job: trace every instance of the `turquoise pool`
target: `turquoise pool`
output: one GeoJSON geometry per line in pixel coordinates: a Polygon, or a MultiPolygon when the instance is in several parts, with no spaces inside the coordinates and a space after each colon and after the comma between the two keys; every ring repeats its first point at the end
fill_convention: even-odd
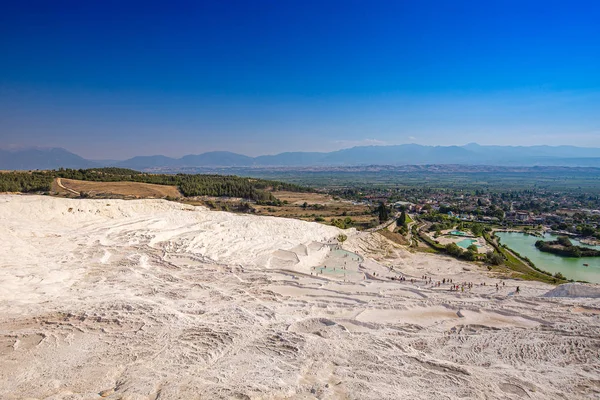
{"type": "Polygon", "coordinates": [[[459,236],[468,236],[468,234],[466,232],[454,230],[454,231],[449,232],[450,235],[459,236]]]}
{"type": "Polygon", "coordinates": [[[346,250],[340,249],[335,249],[337,250],[333,250],[330,254],[331,257],[342,258],[349,258],[349,260],[355,260],[359,262],[364,262],[363,258],[359,255],[355,253],[346,250]]]}
{"type": "Polygon", "coordinates": [[[478,247],[480,247],[481,246],[477,245],[477,240],[471,239],[465,239],[461,241],[456,243],[459,246],[466,249],[471,245],[474,244],[478,247]]]}
{"type": "Polygon", "coordinates": [[[339,246],[335,245],[324,261],[322,266],[312,268],[319,273],[333,275],[341,277],[344,276],[351,276],[359,273],[359,264],[364,261],[363,257],[355,253],[339,248],[339,246]]]}

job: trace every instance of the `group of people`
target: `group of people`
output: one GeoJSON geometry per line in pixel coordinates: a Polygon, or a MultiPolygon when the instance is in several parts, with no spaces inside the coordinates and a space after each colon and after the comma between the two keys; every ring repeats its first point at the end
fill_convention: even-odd
{"type": "Polygon", "coordinates": [[[469,289],[468,290],[472,289],[473,285],[473,283],[471,282],[462,282],[464,283],[454,285],[453,283],[451,287],[450,286],[450,291],[459,291],[464,292],[465,288],[469,289]]]}
{"type": "MultiPolygon", "coordinates": [[[[434,281],[431,276],[423,275],[420,277],[424,281],[425,285],[430,285],[433,287],[440,287],[443,285],[450,284],[449,291],[459,291],[464,292],[466,288],[466,290],[471,290],[476,284],[472,282],[463,282],[459,284],[454,284],[453,279],[448,279],[444,278],[440,281],[434,281]]],[[[499,292],[500,288],[507,286],[504,281],[495,284],[496,292],[499,292]]],[[[391,280],[403,281],[407,281],[407,277],[403,276],[397,277],[390,277],[391,280]]],[[[413,284],[417,283],[419,282],[415,279],[412,278],[408,280],[413,284]]],[[[486,282],[482,282],[477,285],[482,286],[487,286],[486,282]]],[[[520,293],[520,289],[517,285],[515,293],[520,293]]]]}
{"type": "MultiPolygon", "coordinates": [[[[449,278],[449,279],[444,278],[440,281],[434,281],[431,276],[423,275],[420,277],[424,281],[425,285],[430,285],[433,287],[440,287],[443,285],[450,284],[450,291],[460,291],[464,293],[465,289],[470,290],[476,285],[472,282],[463,282],[460,284],[454,284],[453,279],[449,278]]],[[[398,276],[394,276],[388,278],[391,280],[404,282],[408,279],[403,275],[398,276]]],[[[316,267],[311,267],[315,271],[317,275],[322,274],[327,267],[325,264],[318,272],[316,267]]],[[[418,280],[410,277],[409,281],[413,284],[417,284],[418,280]]],[[[496,292],[499,292],[500,288],[500,283],[495,283],[496,292]]],[[[347,261],[344,261],[344,265],[340,269],[345,271],[346,269],[347,261]]],[[[520,288],[518,285],[515,290],[516,294],[520,293],[520,288]]],[[[353,261],[360,261],[360,257],[355,258],[351,257],[353,261]]],[[[486,282],[481,282],[478,286],[486,286],[486,282]]],[[[341,249],[341,246],[334,246],[333,249],[341,249]]],[[[374,277],[379,276],[374,271],[372,275],[374,277]]],[[[501,281],[501,286],[505,287],[505,282],[501,281]]],[[[350,254],[346,254],[342,257],[348,258],[350,254]]],[[[359,264],[359,268],[363,268],[362,264],[359,264]]],[[[333,267],[333,271],[335,271],[337,267],[333,267]]],[[[393,267],[390,267],[390,271],[393,271],[393,267]]],[[[363,279],[367,279],[366,275],[363,279]]],[[[346,275],[344,271],[344,278],[346,275]]],[[[313,275],[312,271],[310,275],[313,275]]]]}
{"type": "MultiPolygon", "coordinates": [[[[461,290],[463,293],[465,288],[469,289],[469,290],[473,288],[474,284],[471,282],[464,282],[460,285],[454,285],[454,284],[451,286],[450,291],[456,291],[461,290]]],[[[495,286],[496,288],[496,292],[499,292],[500,288],[500,283],[496,283],[495,286]]],[[[478,284],[480,285],[478,286],[486,286],[486,282],[482,282],[478,284]]],[[[515,292],[519,294],[520,290],[518,286],[515,292]]],[[[502,280],[501,285],[503,287],[505,286],[505,282],[503,281],[502,280]]]]}
{"type": "MultiPolygon", "coordinates": [[[[397,277],[393,276],[390,278],[391,280],[406,281],[406,277],[402,275],[403,276],[397,277]]],[[[411,283],[413,283],[413,281],[415,280],[411,279],[411,283]]]]}

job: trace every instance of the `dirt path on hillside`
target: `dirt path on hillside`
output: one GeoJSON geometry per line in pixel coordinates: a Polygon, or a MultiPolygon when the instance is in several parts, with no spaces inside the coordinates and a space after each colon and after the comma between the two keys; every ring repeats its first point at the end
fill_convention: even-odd
{"type": "Polygon", "coordinates": [[[80,196],[80,193],[72,189],[68,188],[64,186],[61,180],[61,178],[56,178],[56,182],[59,187],[69,192],[78,196],[80,196]]]}

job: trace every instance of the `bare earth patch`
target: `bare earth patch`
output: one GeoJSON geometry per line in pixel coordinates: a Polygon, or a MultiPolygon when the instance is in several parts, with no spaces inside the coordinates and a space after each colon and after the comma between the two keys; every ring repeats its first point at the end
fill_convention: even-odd
{"type": "Polygon", "coordinates": [[[79,193],[84,192],[92,197],[97,196],[107,196],[112,195],[128,197],[143,198],[162,198],[167,197],[178,198],[183,197],[176,186],[162,185],[133,182],[102,182],[84,181],[60,178],[56,178],[61,180],[62,188],[55,179],[54,187],[59,193],[61,190],[68,192],[73,191],[79,193]]]}

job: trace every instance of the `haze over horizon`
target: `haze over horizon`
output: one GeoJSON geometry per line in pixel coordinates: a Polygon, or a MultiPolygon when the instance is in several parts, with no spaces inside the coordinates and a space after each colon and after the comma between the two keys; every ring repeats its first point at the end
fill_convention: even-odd
{"type": "MultiPolygon", "coordinates": [[[[329,152],[325,151],[285,151],[273,153],[264,153],[251,155],[240,152],[235,152],[228,150],[222,150],[218,149],[214,150],[202,151],[198,153],[183,153],[176,155],[168,156],[162,153],[150,154],[137,154],[130,157],[118,159],[113,157],[99,158],[82,158],[92,161],[105,162],[103,161],[118,162],[127,161],[139,158],[164,157],[177,160],[187,156],[204,155],[223,153],[253,158],[280,156],[288,154],[313,154],[317,153],[330,154],[342,151],[363,150],[371,148],[382,148],[399,149],[405,146],[416,146],[422,149],[433,149],[437,148],[442,149],[450,149],[454,147],[469,149],[472,146],[478,147],[483,151],[496,148],[504,150],[511,149],[519,150],[528,149],[538,149],[545,148],[554,149],[559,152],[554,155],[544,154],[541,157],[556,157],[561,159],[568,158],[566,154],[561,154],[559,149],[571,149],[584,151],[583,154],[574,154],[568,153],[573,159],[600,158],[600,147],[591,147],[567,145],[533,145],[529,146],[513,145],[481,145],[478,143],[473,142],[460,145],[422,145],[415,143],[406,143],[397,145],[389,144],[367,144],[340,148],[329,152]],[[599,152],[598,156],[587,154],[586,150],[599,152]]],[[[72,154],[81,157],[81,155],[65,147],[10,145],[4,146],[0,145],[0,151],[14,152],[16,154],[23,154],[30,150],[41,150],[38,156],[44,157],[47,151],[55,150],[66,151],[64,154],[72,154]]],[[[378,163],[374,160],[373,165],[391,165],[388,163],[378,163]]],[[[518,154],[514,159],[518,159],[524,154],[518,154]]],[[[538,151],[534,156],[540,157],[538,151]]],[[[446,162],[440,162],[440,164],[446,164],[446,162]]],[[[495,165],[493,162],[488,165],[495,165]]],[[[483,163],[479,165],[487,165],[483,163]]]]}
{"type": "Polygon", "coordinates": [[[125,159],[133,156],[158,154],[173,157],[219,150],[254,156],[292,151],[329,151],[356,146],[414,143],[425,145],[462,145],[473,142],[483,145],[570,145],[600,148],[600,5],[594,2],[506,1],[493,4],[476,1],[382,2],[342,1],[240,2],[171,2],[168,6],[150,3],[119,3],[33,2],[26,5],[6,4],[0,19],[2,61],[0,65],[0,147],[23,146],[62,147],[89,159],[125,159]]]}

